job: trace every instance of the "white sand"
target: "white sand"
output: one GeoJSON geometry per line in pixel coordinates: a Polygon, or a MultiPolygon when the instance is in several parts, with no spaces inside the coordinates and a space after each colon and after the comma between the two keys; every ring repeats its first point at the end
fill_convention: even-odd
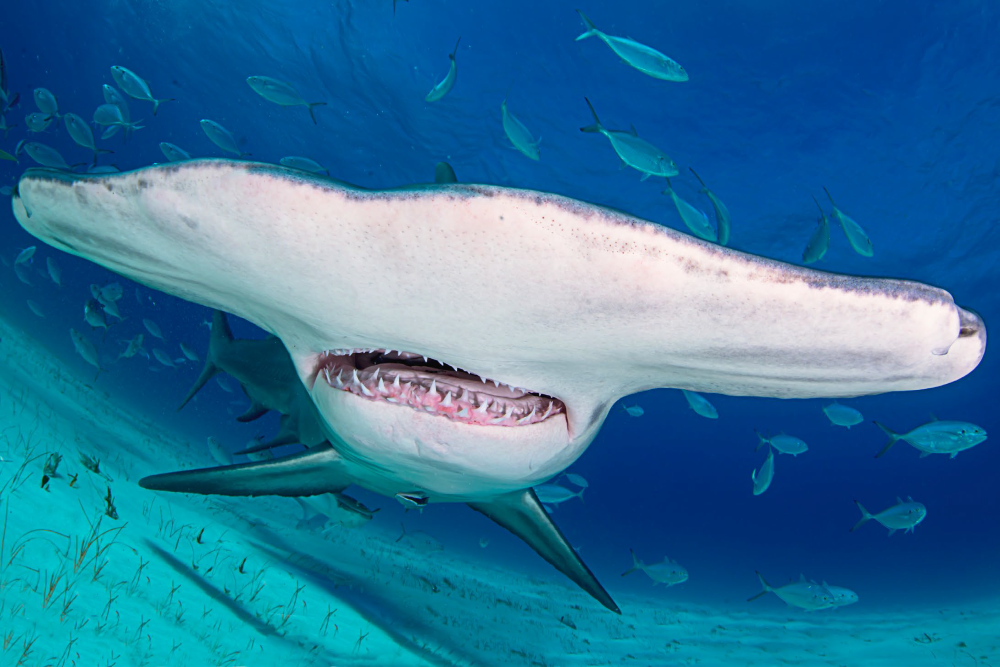
{"type": "Polygon", "coordinates": [[[604,579],[625,614],[612,615],[555,573],[543,580],[454,553],[413,551],[396,542],[397,526],[379,515],[361,530],[331,529],[325,535],[294,529],[300,514],[294,502],[284,499],[227,499],[151,493],[136,486],[141,475],[214,464],[202,442],[192,443],[138,414],[123,409],[88,376],[77,378],[70,369],[83,369],[82,362],[66,366],[17,330],[0,321],[0,513],[4,522],[0,572],[0,665],[408,665],[664,665],[1000,665],[1000,609],[929,609],[890,614],[865,612],[863,606],[810,614],[784,608],[774,597],[727,609],[675,605],[656,588],[642,598],[615,592],[613,580],[604,579]],[[43,463],[49,452],[60,452],[64,457],[46,492],[40,488],[43,463]],[[98,458],[111,481],[84,468],[79,453],[98,458]],[[109,486],[119,519],[103,516],[109,486]]]}

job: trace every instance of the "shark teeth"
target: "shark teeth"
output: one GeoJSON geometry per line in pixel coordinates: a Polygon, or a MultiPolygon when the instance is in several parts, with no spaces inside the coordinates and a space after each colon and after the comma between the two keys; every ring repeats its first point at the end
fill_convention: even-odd
{"type": "Polygon", "coordinates": [[[356,348],[349,350],[339,349],[319,354],[318,375],[331,387],[367,400],[388,402],[469,425],[511,427],[535,425],[565,411],[560,401],[532,393],[510,384],[489,380],[465,371],[452,364],[444,364],[417,354],[370,348],[356,348]],[[477,378],[481,381],[483,388],[471,385],[477,378]],[[428,366],[421,366],[422,358],[428,366]]]}

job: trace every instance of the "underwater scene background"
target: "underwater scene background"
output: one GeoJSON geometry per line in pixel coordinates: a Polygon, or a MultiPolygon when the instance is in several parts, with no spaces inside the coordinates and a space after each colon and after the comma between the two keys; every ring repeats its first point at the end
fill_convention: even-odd
{"type": "MultiPolygon", "coordinates": [[[[936,389],[841,400],[864,415],[851,429],[833,425],[823,410],[831,400],[782,400],[706,395],[719,417],[701,417],[675,388],[632,395],[613,408],[595,442],[568,471],[585,479],[585,493],[554,506],[552,517],[624,611],[620,618],[601,608],[516,539],[461,504],[433,504],[419,513],[361,489],[348,492],[377,513],[361,527],[303,521],[303,508],[287,499],[225,499],[156,494],[135,485],[142,475],[216,464],[205,440],[215,437],[229,454],[278,431],[274,413],[246,425],[234,420],[248,405],[235,382],[211,383],[182,411],[176,411],[207,354],[209,310],[139,285],[44,245],[23,231],[4,208],[0,281],[0,506],[5,522],[0,557],[0,665],[281,664],[622,664],[989,665],[1000,660],[999,454],[991,438],[961,454],[925,456],[902,441],[876,460],[888,437],[872,420],[902,434],[937,418],[997,432],[998,362],[990,351],[969,377],[936,389]],[[758,570],[774,587],[804,578],[850,589],[860,598],[850,606],[804,611],[759,593],[758,570]],[[751,475],[766,459],[755,433],[796,435],[809,445],[801,455],[775,454],[773,483],[755,497],[751,475]],[[926,507],[926,519],[889,537],[876,520],[849,531],[862,518],[855,501],[876,513],[910,497],[926,507]],[[83,320],[92,285],[121,284],[120,320],[110,316],[106,335],[83,320]],[[668,557],[688,571],[688,580],[665,588],[641,573],[619,577],[634,564],[629,549],[648,564],[668,557]],[[75,352],[70,328],[91,339],[107,372],[98,374],[75,352]],[[118,356],[138,333],[167,359],[118,356]],[[64,458],[43,489],[40,481],[53,451],[64,458]],[[153,340],[144,318],[157,323],[165,340],[153,340]],[[101,461],[100,473],[86,468],[82,454],[101,461]]],[[[375,190],[433,181],[436,162],[448,162],[460,181],[551,191],[689,232],[661,179],[624,167],[606,137],[579,131],[594,122],[585,97],[608,128],[634,131],[676,161],[675,193],[716,220],[692,167],[732,213],[731,248],[798,264],[818,222],[814,196],[830,215],[825,189],[871,238],[873,257],[855,252],[838,223],[831,221],[829,249],[813,268],[849,274],[906,278],[943,288],[990,325],[998,318],[1000,127],[1000,5],[990,2],[769,2],[625,3],[387,1],[331,2],[136,2],[6,4],[0,34],[9,96],[0,148],[20,161],[0,161],[0,186],[12,187],[33,160],[17,142],[41,142],[82,173],[94,154],[73,141],[61,116],[39,132],[27,131],[36,87],[52,91],[59,108],[90,122],[117,65],[139,74],[163,105],[127,98],[135,130],[97,139],[98,163],[124,171],[166,161],[159,143],[170,142],[197,157],[233,157],[211,141],[198,122],[209,118],[228,130],[245,159],[275,163],[285,156],[309,156],[337,179],[375,190]],[[663,81],[631,67],[598,38],[576,40],[586,29],[577,8],[602,31],[653,47],[682,64],[689,81],[663,81]],[[256,74],[290,82],[313,109],[274,105],[245,82],[256,74]],[[513,148],[501,122],[505,104],[540,142],[537,162],[513,148]],[[437,102],[424,99],[447,73],[458,38],[455,87],[437,102]]],[[[230,317],[237,338],[263,338],[262,330],[230,317]]],[[[552,481],[575,493],[581,487],[563,478],[552,481]]]]}

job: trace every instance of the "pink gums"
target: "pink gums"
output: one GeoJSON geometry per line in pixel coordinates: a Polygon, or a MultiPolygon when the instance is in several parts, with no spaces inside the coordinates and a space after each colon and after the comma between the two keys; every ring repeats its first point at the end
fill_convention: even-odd
{"type": "Polygon", "coordinates": [[[509,393],[514,395],[500,396],[485,390],[494,384],[483,384],[482,388],[471,388],[467,386],[480,382],[446,372],[434,372],[393,364],[374,366],[359,371],[342,356],[329,354],[322,357],[319,374],[331,387],[374,401],[382,400],[468,424],[504,426],[522,426],[540,422],[565,410],[561,401],[518,391],[497,393],[509,393]]]}

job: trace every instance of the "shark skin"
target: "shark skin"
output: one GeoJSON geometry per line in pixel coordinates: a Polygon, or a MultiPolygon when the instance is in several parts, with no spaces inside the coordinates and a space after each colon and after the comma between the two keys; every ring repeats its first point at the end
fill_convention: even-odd
{"type": "MultiPolygon", "coordinates": [[[[37,238],[153,288],[245,318],[281,338],[318,410],[337,459],[309,450],[296,461],[315,479],[315,465],[330,465],[331,487],[350,482],[384,495],[420,496],[431,502],[467,502],[514,532],[611,609],[615,609],[565,552],[547,548],[563,538],[541,521],[525,489],[550,479],[574,462],[596,436],[612,403],[626,395],[658,387],[744,396],[845,397],[933,387],[955,381],[975,369],[985,352],[986,327],[978,316],[957,306],[948,292],[919,283],[838,275],[797,267],[710,244],[616,211],[550,194],[484,185],[439,184],[376,192],[282,167],[238,161],[194,160],[110,175],[83,175],[33,168],[20,178],[11,203],[18,223],[37,238]],[[508,407],[507,414],[470,411],[483,405],[508,407]]],[[[225,492],[225,475],[214,474],[199,492],[225,492]]],[[[268,493],[265,464],[256,465],[257,493],[268,493]]]]}

